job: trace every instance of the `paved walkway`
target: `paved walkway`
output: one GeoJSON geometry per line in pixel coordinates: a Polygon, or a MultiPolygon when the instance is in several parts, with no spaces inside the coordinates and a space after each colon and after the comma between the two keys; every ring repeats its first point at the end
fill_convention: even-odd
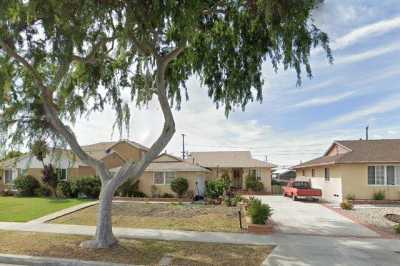
{"type": "MultiPolygon", "coordinates": [[[[113,231],[116,237],[121,238],[148,239],[167,240],[186,241],[205,242],[220,243],[243,244],[266,245],[275,244],[272,240],[271,236],[267,236],[242,233],[207,232],[186,231],[170,230],[142,229],[113,227],[113,231]]],[[[95,232],[95,226],[76,225],[33,223],[24,223],[0,222],[0,230],[24,231],[48,233],[69,234],[91,236],[93,236],[95,232]]]]}
{"type": "Polygon", "coordinates": [[[277,225],[279,231],[283,233],[292,234],[321,235],[329,236],[358,237],[379,237],[379,234],[364,226],[360,225],[330,209],[318,203],[312,202],[293,201],[292,199],[281,196],[258,196],[264,203],[268,203],[273,209],[273,220],[277,225]]]}
{"type": "MultiPolygon", "coordinates": [[[[386,265],[390,266],[399,265],[400,259],[400,240],[375,239],[371,238],[362,239],[349,237],[345,238],[324,236],[293,235],[284,233],[276,233],[268,236],[243,233],[199,232],[189,231],[158,230],[146,229],[119,228],[114,228],[114,232],[117,237],[122,238],[148,239],[205,242],[239,244],[272,245],[276,245],[276,247],[263,265],[277,266],[279,265],[288,266],[319,265],[323,266],[332,265],[350,265],[355,266],[360,265],[386,265]]],[[[84,235],[93,235],[96,227],[90,226],[51,224],[25,223],[0,223],[0,230],[30,231],[39,232],[84,235]]]]}

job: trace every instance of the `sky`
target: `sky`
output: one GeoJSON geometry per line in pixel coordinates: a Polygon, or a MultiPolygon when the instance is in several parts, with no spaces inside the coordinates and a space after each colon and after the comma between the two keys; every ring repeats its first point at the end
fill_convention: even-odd
{"type": "MultiPolygon", "coordinates": [[[[329,35],[335,63],[330,64],[322,50],[318,48],[312,51],[310,60],[314,77],[308,79],[305,75],[301,86],[296,86],[296,73],[292,70],[274,72],[267,61],[263,68],[263,76],[265,80],[262,103],[254,102],[249,104],[244,112],[236,110],[226,119],[223,108],[218,110],[207,96],[207,89],[201,86],[196,76],[188,81],[189,101],[183,103],[180,111],[174,111],[177,132],[165,150],[178,156],[182,150],[182,134],[186,135],[186,151],[251,150],[253,157],[280,165],[291,166],[321,156],[334,140],[365,138],[365,127],[369,125],[369,139],[400,138],[400,6],[398,0],[325,0],[324,4],[313,15],[314,23],[329,35]]],[[[133,107],[129,139],[150,146],[160,133],[163,121],[158,103],[154,101],[148,107],[139,110],[133,107]]],[[[113,111],[108,108],[103,113],[96,113],[75,123],[74,129],[80,143],[85,144],[119,139],[119,134],[112,134],[112,125],[115,118],[113,111]]]]}

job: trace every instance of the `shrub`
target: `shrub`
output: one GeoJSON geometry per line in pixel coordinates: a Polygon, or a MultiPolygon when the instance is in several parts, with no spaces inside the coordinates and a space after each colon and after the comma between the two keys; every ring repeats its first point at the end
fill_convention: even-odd
{"type": "Polygon", "coordinates": [[[349,194],[346,196],[346,200],[350,201],[351,200],[355,200],[355,195],[353,194],[349,194]]]}
{"type": "Polygon", "coordinates": [[[233,200],[231,198],[227,197],[225,199],[224,197],[224,202],[225,206],[230,207],[231,207],[233,202],[232,203],[233,200]]]}
{"type": "Polygon", "coordinates": [[[101,183],[100,179],[96,176],[88,176],[86,177],[81,177],[73,181],[73,186],[71,186],[72,192],[77,194],[79,198],[80,197],[84,197],[91,198],[95,199],[98,198],[101,190],[101,183]]]}
{"type": "Polygon", "coordinates": [[[186,193],[189,187],[189,184],[186,178],[181,177],[177,177],[172,181],[170,185],[173,192],[175,192],[178,196],[180,198],[186,193]]]}
{"type": "Polygon", "coordinates": [[[352,203],[347,201],[343,201],[340,205],[341,208],[345,210],[351,210],[353,209],[353,205],[352,203]]]}
{"type": "Polygon", "coordinates": [[[68,198],[72,198],[77,196],[75,192],[74,194],[71,187],[71,183],[67,181],[62,181],[57,184],[57,194],[59,195],[63,195],[63,196],[68,198]]]}
{"type": "Polygon", "coordinates": [[[131,195],[131,197],[133,197],[144,198],[148,196],[144,193],[140,191],[133,191],[131,195]]]}
{"type": "Polygon", "coordinates": [[[375,192],[373,195],[373,199],[376,200],[384,200],[385,198],[385,193],[382,191],[377,191],[379,192],[375,192]]]}
{"type": "Polygon", "coordinates": [[[134,181],[131,179],[129,179],[123,183],[117,190],[115,194],[116,195],[123,197],[132,197],[132,194],[136,191],[138,191],[139,185],[139,180],[134,181]]]}
{"type": "Polygon", "coordinates": [[[30,175],[26,175],[28,176],[18,176],[14,182],[15,189],[16,188],[21,196],[34,196],[35,192],[35,188],[36,189],[40,187],[40,184],[38,180],[34,177],[30,175]]]}
{"type": "Polygon", "coordinates": [[[174,198],[175,196],[173,194],[169,193],[165,193],[160,197],[165,198],[174,198]]]}
{"type": "Polygon", "coordinates": [[[251,199],[249,205],[248,212],[251,218],[253,224],[265,224],[272,214],[272,208],[267,204],[262,204],[262,202],[258,199],[251,199]]]}
{"type": "Polygon", "coordinates": [[[224,191],[225,184],[223,180],[221,179],[219,180],[212,180],[207,182],[206,187],[206,196],[211,198],[214,199],[215,199],[223,195],[224,191]]]}
{"type": "Polygon", "coordinates": [[[47,197],[51,196],[52,192],[51,191],[48,187],[42,186],[40,187],[35,189],[34,191],[34,195],[41,197],[47,197]]]}
{"type": "Polygon", "coordinates": [[[258,192],[264,190],[264,186],[262,182],[258,181],[255,175],[254,174],[250,174],[246,177],[245,186],[246,184],[246,189],[258,192]]]}
{"type": "Polygon", "coordinates": [[[243,197],[239,195],[235,195],[235,196],[232,201],[232,206],[237,206],[238,203],[242,202],[244,198],[243,197]]]}
{"type": "Polygon", "coordinates": [[[395,233],[400,234],[400,224],[398,224],[394,226],[394,229],[395,233]]]}

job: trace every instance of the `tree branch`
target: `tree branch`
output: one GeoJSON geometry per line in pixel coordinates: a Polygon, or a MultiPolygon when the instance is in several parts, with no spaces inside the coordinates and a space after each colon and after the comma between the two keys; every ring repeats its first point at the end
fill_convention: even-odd
{"type": "Polygon", "coordinates": [[[88,154],[82,149],[77,140],[74,134],[70,131],[68,127],[64,125],[57,115],[58,112],[54,104],[53,99],[52,92],[43,84],[42,79],[40,75],[29,63],[29,62],[18,54],[2,40],[0,38],[0,45],[3,50],[11,57],[15,59],[18,63],[22,65],[31,73],[34,80],[36,84],[42,92],[41,96],[46,117],[52,126],[60,135],[64,137],[74,152],[80,159],[80,160],[88,165],[95,167],[96,171],[100,173],[101,176],[106,178],[106,182],[110,177],[110,173],[106,168],[103,162],[95,159],[88,154]]]}

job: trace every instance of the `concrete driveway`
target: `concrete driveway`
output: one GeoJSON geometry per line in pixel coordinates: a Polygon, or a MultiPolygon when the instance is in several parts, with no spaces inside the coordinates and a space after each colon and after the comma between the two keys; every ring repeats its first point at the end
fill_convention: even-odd
{"type": "Polygon", "coordinates": [[[313,202],[293,201],[292,199],[281,196],[256,196],[259,198],[265,203],[269,204],[273,209],[273,214],[272,219],[277,225],[278,231],[290,234],[301,234],[314,235],[352,237],[380,237],[377,233],[364,226],[355,223],[349,219],[318,203],[313,202]]]}

